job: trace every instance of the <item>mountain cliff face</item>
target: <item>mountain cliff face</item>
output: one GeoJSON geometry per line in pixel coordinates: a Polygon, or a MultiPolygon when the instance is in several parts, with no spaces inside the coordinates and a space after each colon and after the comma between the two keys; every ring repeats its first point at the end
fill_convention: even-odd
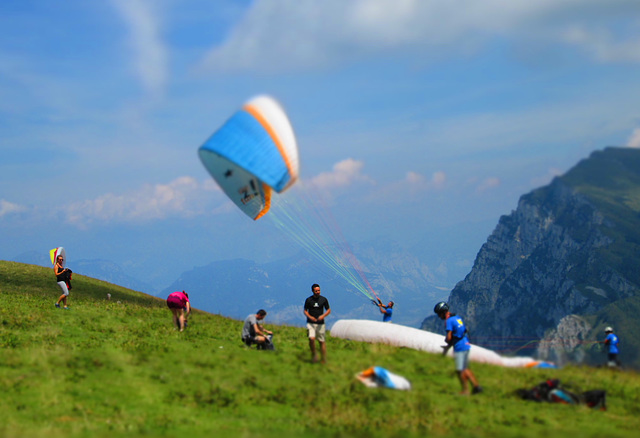
{"type": "MultiPolygon", "coordinates": [[[[592,341],[603,339],[602,329],[607,325],[612,325],[621,339],[623,363],[638,365],[638,346],[633,338],[639,323],[636,311],[640,302],[640,175],[640,149],[608,148],[594,153],[561,177],[556,178],[548,185],[521,197],[517,209],[507,216],[501,217],[497,226],[479,252],[471,272],[452,291],[448,301],[452,310],[464,317],[474,343],[498,350],[536,354],[539,358],[558,361],[603,362],[605,356],[592,341]]],[[[430,316],[422,323],[425,329],[442,333],[442,322],[430,316]]]]}

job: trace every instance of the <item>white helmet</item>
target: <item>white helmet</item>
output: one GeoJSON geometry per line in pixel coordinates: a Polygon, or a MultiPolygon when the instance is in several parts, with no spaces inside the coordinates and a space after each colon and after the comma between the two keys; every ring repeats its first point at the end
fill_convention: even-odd
{"type": "Polygon", "coordinates": [[[614,331],[612,327],[608,326],[609,327],[606,327],[604,331],[606,332],[604,333],[613,333],[613,331],[614,331]]]}

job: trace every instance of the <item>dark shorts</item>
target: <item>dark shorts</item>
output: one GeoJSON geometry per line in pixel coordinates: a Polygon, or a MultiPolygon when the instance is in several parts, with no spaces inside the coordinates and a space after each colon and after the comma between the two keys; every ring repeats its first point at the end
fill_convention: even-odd
{"type": "Polygon", "coordinates": [[[246,337],[242,338],[243,343],[244,343],[248,346],[250,346],[257,342],[255,342],[255,337],[253,337],[249,336],[251,337],[246,337]]]}
{"type": "Polygon", "coordinates": [[[167,299],[167,304],[170,309],[183,309],[185,306],[181,299],[172,297],[167,299]]]}

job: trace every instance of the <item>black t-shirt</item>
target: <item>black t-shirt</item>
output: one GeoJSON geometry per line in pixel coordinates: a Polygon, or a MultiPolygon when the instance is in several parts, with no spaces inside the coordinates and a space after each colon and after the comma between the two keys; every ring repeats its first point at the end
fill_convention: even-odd
{"type": "Polygon", "coordinates": [[[56,277],[56,282],[61,282],[66,281],[66,272],[64,272],[64,268],[62,268],[59,272],[58,276],[57,274],[56,277]]]}
{"type": "MultiPolygon", "coordinates": [[[[316,318],[324,314],[326,310],[330,308],[328,300],[322,295],[317,296],[313,295],[306,299],[304,306],[304,310],[306,310],[312,317],[316,318]]],[[[320,321],[312,321],[307,317],[307,323],[324,324],[324,320],[320,321]]]]}

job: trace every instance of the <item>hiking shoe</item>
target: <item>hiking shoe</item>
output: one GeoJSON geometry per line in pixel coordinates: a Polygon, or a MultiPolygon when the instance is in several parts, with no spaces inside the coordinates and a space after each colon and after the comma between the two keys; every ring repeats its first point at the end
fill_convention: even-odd
{"type": "Polygon", "coordinates": [[[483,388],[480,386],[475,386],[472,390],[472,394],[478,394],[483,392],[483,388]]]}
{"type": "Polygon", "coordinates": [[[60,308],[60,304],[59,303],[55,303],[55,307],[58,308],[60,308]]]}
{"type": "Polygon", "coordinates": [[[63,306],[63,310],[70,310],[69,307],[65,306],[64,308],[63,306]]]}

